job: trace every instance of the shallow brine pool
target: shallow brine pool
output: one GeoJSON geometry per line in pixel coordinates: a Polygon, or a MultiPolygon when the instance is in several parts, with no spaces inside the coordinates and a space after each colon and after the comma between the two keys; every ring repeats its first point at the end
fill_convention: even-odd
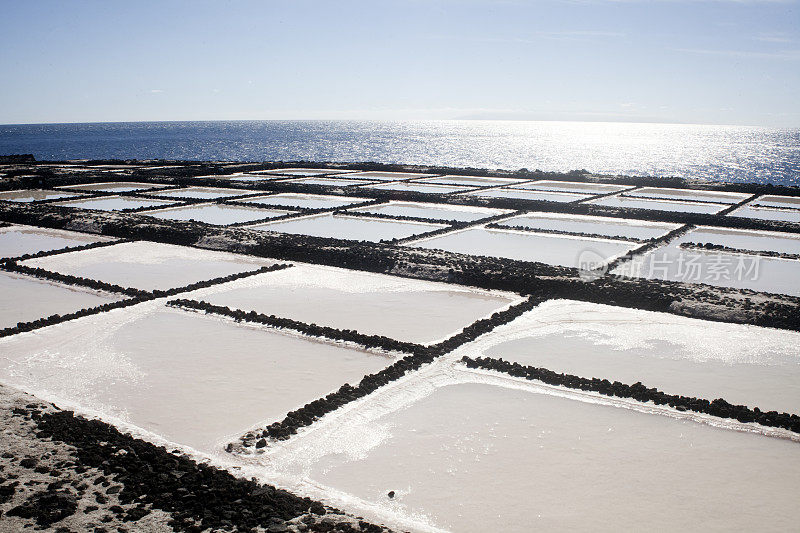
{"type": "Polygon", "coordinates": [[[551,180],[541,180],[518,185],[513,185],[514,188],[534,190],[553,191],[594,195],[618,192],[632,187],[631,186],[612,184],[587,183],[551,180]]]}
{"type": "Polygon", "coordinates": [[[423,183],[449,185],[458,185],[472,187],[483,187],[494,186],[511,185],[525,183],[524,179],[509,178],[470,176],[452,175],[447,175],[439,177],[423,178],[416,182],[423,183]]]}
{"type": "Polygon", "coordinates": [[[258,196],[242,200],[241,201],[247,203],[256,203],[313,209],[326,209],[340,207],[370,201],[372,199],[364,198],[350,197],[296,193],[281,193],[273,195],[258,196]]]}
{"type": "Polygon", "coordinates": [[[584,216],[552,213],[531,213],[497,222],[504,226],[521,226],[533,229],[541,229],[603,235],[613,238],[617,236],[639,239],[650,239],[660,237],[681,226],[674,224],[663,223],[607,217],[584,216]]]}
{"type": "Polygon", "coordinates": [[[749,203],[780,208],[789,208],[800,209],[800,197],[794,196],[763,195],[749,203]]]}
{"type": "Polygon", "coordinates": [[[304,178],[285,180],[284,183],[288,183],[306,185],[319,185],[341,187],[369,184],[375,182],[370,180],[319,177],[320,178],[304,178]]]}
{"type": "Polygon", "coordinates": [[[55,402],[65,402],[106,417],[114,417],[174,442],[206,452],[215,451],[257,424],[262,426],[283,418],[286,413],[337,389],[346,382],[356,384],[365,374],[377,372],[394,361],[390,357],[207,316],[163,307],[163,301],[142,304],[65,323],[29,334],[0,339],[0,380],[55,402]]]}
{"type": "Polygon", "coordinates": [[[610,196],[594,200],[588,201],[589,204],[601,205],[610,207],[643,209],[681,212],[715,214],[728,207],[729,204],[688,202],[673,200],[654,200],[622,196],[610,196]]]}
{"type": "Polygon", "coordinates": [[[216,204],[204,204],[173,208],[163,210],[141,213],[146,215],[162,219],[177,220],[194,220],[216,225],[225,225],[249,222],[282,216],[292,212],[276,209],[252,208],[234,205],[216,204]]]}
{"type": "Polygon", "coordinates": [[[218,251],[204,250],[188,247],[142,241],[135,241],[99,248],[62,254],[24,261],[25,265],[71,275],[85,277],[123,286],[146,290],[175,288],[201,281],[252,270],[276,263],[271,260],[218,251]]]}
{"type": "Polygon", "coordinates": [[[800,223],[800,210],[796,209],[786,209],[763,207],[753,207],[748,205],[744,205],[728,214],[728,216],[780,221],[796,223],[800,223]]]}
{"type": "Polygon", "coordinates": [[[245,190],[243,189],[234,189],[207,187],[188,187],[181,189],[174,189],[166,191],[159,191],[151,193],[160,197],[200,199],[214,199],[254,194],[258,191],[245,190]]]}
{"type": "Polygon", "coordinates": [[[417,182],[398,182],[396,183],[391,183],[362,186],[366,189],[371,189],[391,191],[403,191],[416,192],[428,194],[448,194],[470,190],[470,187],[454,185],[446,185],[428,184],[417,182]]]}
{"type": "Polygon", "coordinates": [[[440,224],[434,224],[376,219],[334,215],[330,213],[250,226],[250,229],[280,232],[330,238],[377,242],[383,240],[400,239],[446,227],[440,224]]]}
{"type": "Polygon", "coordinates": [[[769,250],[794,254],[798,253],[799,238],[791,234],[742,230],[731,230],[699,227],[662,246],[630,261],[620,264],[613,273],[625,276],[642,277],[739,288],[772,293],[800,296],[800,260],[766,257],[750,254],[740,254],[710,250],[684,249],[679,247],[683,243],[711,243],[746,250],[769,250]]]}
{"type": "Polygon", "coordinates": [[[752,195],[745,193],[684,189],[680,189],[653,187],[644,187],[624,193],[625,196],[638,197],[650,197],[677,200],[691,200],[720,203],[734,204],[743,201],[752,195]]]}
{"type": "Polygon", "coordinates": [[[554,531],[691,530],[702,524],[703,529],[785,530],[794,528],[800,466],[800,447],[796,442],[712,427],[708,425],[580,401],[567,397],[478,382],[442,385],[421,393],[410,390],[382,395],[371,409],[345,414],[332,423],[288,442],[286,448],[270,458],[272,466],[283,465],[286,473],[308,481],[306,485],[338,494],[341,501],[385,519],[415,523],[419,530],[438,528],[461,532],[550,530],[554,531]]]}
{"type": "Polygon", "coordinates": [[[403,180],[415,178],[430,177],[435,175],[433,174],[416,173],[394,172],[369,171],[365,172],[358,172],[347,175],[357,179],[365,179],[381,181],[388,181],[403,180]]]}
{"type": "Polygon", "coordinates": [[[735,324],[712,322],[673,315],[590,303],[561,300],[551,300],[461,349],[458,353],[472,357],[491,357],[589,378],[616,380],[629,385],[640,381],[649,388],[655,387],[667,393],[709,399],[723,398],[730,403],[758,407],[763,411],[773,410],[800,414],[800,333],[735,324]]]}
{"type": "Polygon", "coordinates": [[[29,254],[60,249],[65,247],[80,246],[96,242],[107,242],[115,240],[110,237],[62,230],[20,225],[14,225],[6,227],[0,227],[0,258],[9,258],[29,254]]]}
{"type": "Polygon", "coordinates": [[[107,182],[103,183],[95,183],[63,186],[59,189],[82,191],[93,192],[91,191],[114,192],[126,192],[150,190],[156,188],[167,187],[167,184],[132,182],[107,182]]]}
{"type": "Polygon", "coordinates": [[[412,247],[442,250],[464,254],[505,258],[524,261],[535,261],[560,266],[587,268],[591,269],[616,257],[627,253],[639,245],[629,241],[619,241],[607,239],[585,238],[509,230],[490,229],[479,227],[455,232],[405,244],[412,247]]]}
{"type": "Polygon", "coordinates": [[[503,198],[540,201],[563,202],[572,202],[589,198],[592,196],[590,195],[560,192],[537,191],[520,189],[506,188],[491,189],[471,192],[465,194],[472,196],[490,198],[503,198]]]}
{"type": "Polygon", "coordinates": [[[513,212],[509,210],[442,204],[434,204],[414,202],[391,201],[384,204],[353,209],[351,212],[365,212],[381,214],[391,216],[402,216],[440,220],[467,222],[475,221],[480,219],[513,212]]]}
{"type": "Polygon", "coordinates": [[[0,192],[0,201],[5,201],[22,202],[26,203],[35,201],[52,200],[64,198],[73,198],[83,196],[79,193],[51,190],[16,190],[10,191],[0,192]]]}
{"type": "Polygon", "coordinates": [[[253,174],[272,174],[296,176],[317,176],[331,174],[341,174],[352,173],[352,170],[342,169],[309,168],[308,168],[283,168],[281,169],[252,171],[253,174]]]}
{"type": "Polygon", "coordinates": [[[213,304],[342,329],[353,329],[363,334],[382,335],[402,341],[427,344],[449,337],[475,321],[522,300],[521,296],[506,292],[481,290],[440,283],[327,267],[297,264],[290,268],[244,279],[188,294],[184,297],[207,301],[213,304]]]}
{"type": "Polygon", "coordinates": [[[27,322],[57,314],[62,315],[120,300],[120,296],[110,294],[42,280],[36,278],[13,273],[0,271],[0,329],[16,326],[20,322],[27,322]]]}
{"type": "Polygon", "coordinates": [[[51,204],[60,206],[94,210],[113,211],[129,209],[137,209],[147,207],[151,207],[156,208],[170,205],[175,202],[165,200],[161,200],[146,198],[136,198],[120,196],[108,196],[82,200],[72,200],[51,204]]]}

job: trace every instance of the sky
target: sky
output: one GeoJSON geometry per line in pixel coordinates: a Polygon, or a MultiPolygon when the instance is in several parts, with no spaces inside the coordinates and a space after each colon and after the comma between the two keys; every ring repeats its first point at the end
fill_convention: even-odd
{"type": "Polygon", "coordinates": [[[510,1],[429,0],[313,1],[302,0],[218,1],[30,1],[0,0],[0,123],[272,119],[480,119],[662,122],[800,127],[800,0],[550,0],[510,1]]]}

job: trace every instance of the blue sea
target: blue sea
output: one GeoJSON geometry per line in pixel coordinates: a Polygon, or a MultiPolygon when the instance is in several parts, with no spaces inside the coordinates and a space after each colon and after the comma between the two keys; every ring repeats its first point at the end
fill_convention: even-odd
{"type": "Polygon", "coordinates": [[[32,153],[40,160],[84,159],[166,159],[244,161],[317,161],[401,163],[516,170],[521,168],[560,171],[584,169],[595,173],[699,178],[713,181],[752,182],[800,185],[800,129],[779,129],[758,127],[628,123],[505,121],[218,121],[210,122],[154,122],[17,125],[0,126],[0,154],[32,153]]]}

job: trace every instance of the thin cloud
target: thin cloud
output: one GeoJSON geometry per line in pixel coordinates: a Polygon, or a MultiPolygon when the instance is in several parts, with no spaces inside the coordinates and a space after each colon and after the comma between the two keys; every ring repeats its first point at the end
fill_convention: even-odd
{"type": "Polygon", "coordinates": [[[152,89],[149,91],[151,94],[155,94],[164,93],[164,90],[158,89],[152,89]]]}

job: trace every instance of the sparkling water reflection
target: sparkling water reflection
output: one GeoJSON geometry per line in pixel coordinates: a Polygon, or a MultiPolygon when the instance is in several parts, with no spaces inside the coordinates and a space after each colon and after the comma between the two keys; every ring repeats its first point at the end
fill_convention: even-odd
{"type": "Polygon", "coordinates": [[[417,121],[395,122],[352,121],[230,121],[226,122],[177,122],[25,125],[0,126],[0,153],[33,153],[38,159],[97,158],[154,158],[208,160],[298,160],[434,164],[461,167],[517,169],[522,168],[561,171],[584,169],[598,173],[691,177],[723,181],[754,181],[787,184],[800,184],[800,130],[737,126],[615,123],[508,121],[417,121]]]}

